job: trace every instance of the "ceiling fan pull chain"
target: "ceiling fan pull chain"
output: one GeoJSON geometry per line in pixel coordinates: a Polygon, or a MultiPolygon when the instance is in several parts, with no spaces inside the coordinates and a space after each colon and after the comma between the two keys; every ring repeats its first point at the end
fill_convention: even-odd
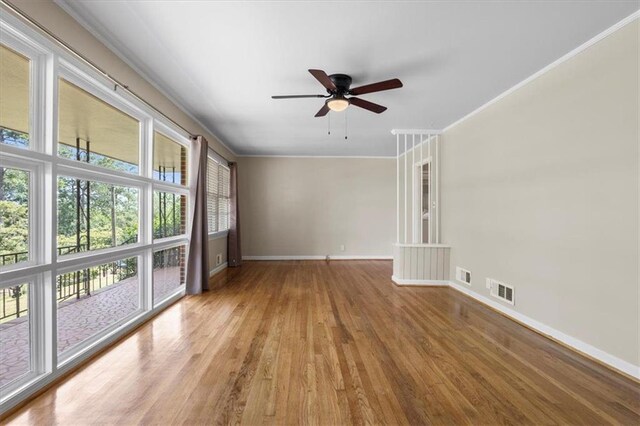
{"type": "Polygon", "coordinates": [[[348,115],[348,111],[345,111],[345,134],[344,139],[347,140],[348,138],[348,118],[347,120],[348,115]]]}
{"type": "Polygon", "coordinates": [[[332,134],[331,133],[330,130],[331,122],[330,118],[331,116],[330,111],[327,115],[328,119],[328,135],[332,134]]]}

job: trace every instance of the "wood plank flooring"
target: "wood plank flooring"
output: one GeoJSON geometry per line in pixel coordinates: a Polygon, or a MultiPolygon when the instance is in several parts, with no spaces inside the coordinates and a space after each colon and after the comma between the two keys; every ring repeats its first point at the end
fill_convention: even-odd
{"type": "Polygon", "coordinates": [[[239,269],[228,269],[215,278],[225,280],[223,287],[202,296],[186,297],[57,386],[46,391],[9,419],[8,424],[119,424],[319,424],[640,424],[640,385],[613,372],[521,326],[450,288],[398,288],[390,282],[391,261],[285,261],[281,262],[247,262],[239,269]]]}

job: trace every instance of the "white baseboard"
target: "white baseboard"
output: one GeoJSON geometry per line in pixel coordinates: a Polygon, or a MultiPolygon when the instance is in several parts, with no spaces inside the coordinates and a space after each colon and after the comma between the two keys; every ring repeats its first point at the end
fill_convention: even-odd
{"type": "Polygon", "coordinates": [[[209,276],[210,277],[211,277],[221,271],[228,267],[228,262],[225,262],[223,263],[211,270],[210,269],[209,276]]]}
{"type": "Polygon", "coordinates": [[[392,276],[392,280],[396,285],[403,286],[449,286],[449,280],[427,280],[405,279],[397,278],[396,276],[392,276]]]}
{"type": "MultiPolygon", "coordinates": [[[[267,261],[280,260],[324,260],[328,257],[325,255],[279,255],[277,256],[243,256],[243,260],[263,260],[267,261]]],[[[393,255],[329,255],[329,260],[393,260],[393,255]]]]}
{"type": "Polygon", "coordinates": [[[449,286],[458,291],[465,294],[474,299],[533,329],[574,349],[611,367],[637,379],[640,380],[640,366],[635,365],[608,353],[591,345],[557,330],[540,322],[520,313],[509,307],[503,305],[497,301],[492,300],[473,291],[467,287],[453,282],[449,282],[449,286]]]}

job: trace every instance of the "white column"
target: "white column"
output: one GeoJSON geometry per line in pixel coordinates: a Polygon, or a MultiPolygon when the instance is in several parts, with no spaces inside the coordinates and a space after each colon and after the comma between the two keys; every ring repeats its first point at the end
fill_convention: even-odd
{"type": "Polygon", "coordinates": [[[432,142],[432,137],[430,134],[428,137],[428,148],[429,168],[429,172],[428,176],[429,182],[429,189],[428,204],[429,212],[428,239],[427,243],[433,243],[433,217],[434,217],[432,205],[433,195],[433,162],[431,146],[432,142]]]}
{"type": "Polygon", "coordinates": [[[403,223],[404,239],[403,242],[405,243],[408,241],[407,228],[407,180],[407,136],[405,132],[404,137],[404,188],[403,186],[404,194],[404,200],[403,223]]]}
{"type": "Polygon", "coordinates": [[[399,134],[396,135],[397,157],[396,166],[397,172],[396,170],[397,196],[397,203],[396,207],[397,215],[396,238],[396,243],[400,243],[400,183],[400,157],[399,159],[400,151],[400,138],[399,134]]]}
{"type": "Polygon", "coordinates": [[[435,203],[434,214],[436,222],[435,223],[435,230],[436,234],[435,243],[440,243],[439,209],[439,148],[439,135],[436,135],[435,150],[435,159],[436,171],[434,180],[435,194],[435,203]]]}
{"type": "Polygon", "coordinates": [[[412,183],[411,192],[411,207],[412,229],[412,233],[411,238],[412,243],[416,244],[416,234],[415,195],[416,186],[415,179],[415,134],[412,134],[412,160],[410,170],[412,183]]]}
{"type": "Polygon", "coordinates": [[[423,151],[423,147],[424,141],[422,135],[420,137],[420,156],[419,163],[420,161],[419,184],[419,204],[420,202],[419,209],[419,243],[424,243],[423,238],[423,189],[422,185],[423,179],[423,168],[424,162],[423,151]]]}

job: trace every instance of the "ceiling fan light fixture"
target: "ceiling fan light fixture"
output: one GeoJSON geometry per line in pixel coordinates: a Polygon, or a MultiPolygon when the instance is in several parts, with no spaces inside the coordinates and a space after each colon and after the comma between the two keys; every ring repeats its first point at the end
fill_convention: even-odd
{"type": "Polygon", "coordinates": [[[334,111],[338,112],[343,111],[348,107],[350,103],[349,100],[343,97],[336,97],[328,100],[327,103],[328,108],[334,111]]]}

